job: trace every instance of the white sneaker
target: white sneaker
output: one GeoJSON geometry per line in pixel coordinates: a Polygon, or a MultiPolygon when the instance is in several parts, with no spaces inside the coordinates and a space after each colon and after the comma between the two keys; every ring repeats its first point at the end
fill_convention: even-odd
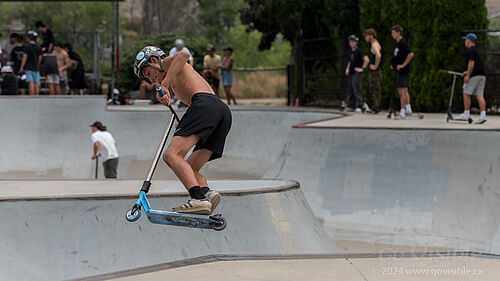
{"type": "Polygon", "coordinates": [[[212,205],[211,208],[211,214],[214,211],[221,201],[222,198],[218,191],[210,190],[205,195],[212,205]]]}
{"type": "Polygon", "coordinates": [[[345,102],[346,101],[342,101],[340,108],[343,110],[347,108],[347,106],[345,102]]]}
{"type": "Polygon", "coordinates": [[[345,107],[347,108],[343,111],[348,112],[354,112],[354,109],[349,107],[345,107]]]}
{"type": "Polygon", "coordinates": [[[486,122],[487,120],[485,115],[484,117],[480,117],[473,123],[478,124],[482,124],[486,122]]]}
{"type": "Polygon", "coordinates": [[[211,214],[211,211],[212,205],[208,199],[189,199],[188,202],[172,209],[173,212],[186,213],[198,214],[207,215],[211,214]]]}
{"type": "Polygon", "coordinates": [[[367,103],[363,103],[363,108],[365,112],[371,112],[371,110],[369,106],[368,107],[367,103]]]}
{"type": "Polygon", "coordinates": [[[471,116],[464,114],[466,113],[462,113],[461,115],[454,119],[458,120],[467,121],[470,117],[471,116]]]}
{"type": "Polygon", "coordinates": [[[354,111],[354,112],[359,113],[363,112],[362,111],[362,109],[360,108],[356,108],[354,111]]]}

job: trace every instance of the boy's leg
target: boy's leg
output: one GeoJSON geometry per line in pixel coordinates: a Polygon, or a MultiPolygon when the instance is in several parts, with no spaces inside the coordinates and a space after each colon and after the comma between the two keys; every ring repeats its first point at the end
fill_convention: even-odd
{"type": "Polygon", "coordinates": [[[406,102],[405,106],[406,112],[410,114],[412,113],[411,104],[408,88],[404,88],[405,94],[405,104],[406,102]]]}
{"type": "Polygon", "coordinates": [[[207,163],[211,156],[212,156],[213,152],[207,149],[202,149],[194,151],[188,158],[187,161],[189,163],[193,170],[198,183],[207,199],[212,203],[211,212],[213,212],[219,204],[222,198],[220,194],[216,191],[210,189],[207,182],[206,177],[200,173],[201,168],[207,163]]]}
{"type": "Polygon", "coordinates": [[[30,82],[32,81],[28,82],[28,85],[29,95],[34,95],[35,93],[35,89],[34,82],[30,82]]]}
{"type": "Polygon", "coordinates": [[[163,158],[166,163],[172,170],[188,191],[192,199],[185,204],[173,209],[173,211],[182,212],[204,214],[210,214],[211,212],[212,204],[207,200],[202,200],[206,198],[198,182],[194,170],[188,162],[184,158],[191,148],[195,146],[201,138],[199,135],[191,135],[189,136],[174,136],[171,141],[164,154],[163,158]]]}
{"type": "Polygon", "coordinates": [[[348,103],[347,107],[351,109],[355,109],[355,101],[354,97],[352,83],[353,85],[352,77],[350,74],[347,78],[347,89],[348,103]]]}
{"type": "Polygon", "coordinates": [[[400,97],[400,101],[401,109],[405,109],[406,101],[405,97],[405,93],[404,88],[397,88],[398,93],[400,97]]]}
{"type": "Polygon", "coordinates": [[[355,103],[355,108],[357,108],[361,109],[363,105],[363,101],[362,84],[362,75],[360,74],[355,74],[355,79],[353,87],[356,102],[355,103]]]}
{"type": "Polygon", "coordinates": [[[54,84],[52,83],[47,83],[48,85],[49,95],[54,95],[54,84]]]}
{"type": "Polygon", "coordinates": [[[191,167],[194,173],[199,186],[202,187],[208,187],[208,185],[206,179],[200,172],[201,168],[207,163],[211,156],[212,156],[213,152],[207,149],[201,149],[195,151],[188,157],[187,161],[191,167]]]}
{"type": "Polygon", "coordinates": [[[471,95],[467,93],[465,93],[463,94],[464,106],[464,110],[470,112],[471,102],[471,95]]]}
{"type": "Polygon", "coordinates": [[[172,170],[187,190],[195,186],[198,186],[198,182],[196,178],[195,174],[192,168],[189,164],[184,158],[191,148],[195,146],[201,138],[201,137],[197,135],[185,136],[187,137],[179,136],[174,136],[171,141],[169,145],[164,153],[163,158],[165,162],[172,170]]]}

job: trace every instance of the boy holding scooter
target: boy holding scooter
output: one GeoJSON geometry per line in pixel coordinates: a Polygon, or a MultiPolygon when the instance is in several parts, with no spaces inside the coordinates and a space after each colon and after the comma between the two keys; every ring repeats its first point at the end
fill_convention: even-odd
{"type": "Polygon", "coordinates": [[[181,51],[172,56],[167,56],[160,48],[152,46],[146,46],[137,55],[134,62],[134,70],[136,75],[150,83],[161,83],[161,89],[163,96],[157,93],[157,100],[165,105],[170,106],[171,98],[170,88],[174,95],[189,107],[181,119],[172,139],[163,155],[163,160],[173,171],[188,191],[191,197],[188,202],[172,209],[173,212],[200,214],[208,215],[212,213],[221,200],[221,195],[208,187],[207,180],[200,172],[201,168],[209,161],[217,159],[222,156],[224,145],[232,123],[232,117],[228,106],[217,97],[208,83],[187,62],[190,56],[188,52],[181,51]],[[194,146],[194,150],[185,161],[185,156],[194,146]]]}

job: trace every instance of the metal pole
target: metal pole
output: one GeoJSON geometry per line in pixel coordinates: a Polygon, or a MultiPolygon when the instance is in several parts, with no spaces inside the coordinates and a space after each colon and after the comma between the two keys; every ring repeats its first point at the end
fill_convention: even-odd
{"type": "Polygon", "coordinates": [[[119,1],[116,1],[115,19],[116,29],[116,88],[120,89],[119,88],[119,74],[120,70],[119,66],[120,56],[120,38],[119,19],[119,1]]]}
{"type": "Polygon", "coordinates": [[[114,98],[113,94],[115,86],[115,35],[115,26],[114,22],[115,14],[115,9],[114,0],[112,0],[111,3],[111,48],[112,52],[111,57],[111,85],[110,90],[111,96],[114,102],[114,98]]]}
{"type": "Polygon", "coordinates": [[[95,179],[98,179],[98,162],[99,156],[96,156],[95,163],[96,161],[95,172],[95,179]]]}
{"type": "Polygon", "coordinates": [[[99,38],[98,40],[99,35],[99,31],[95,31],[94,34],[94,41],[93,60],[93,71],[95,78],[96,83],[95,88],[96,94],[99,93],[100,78],[99,77],[99,38]]]}
{"type": "Polygon", "coordinates": [[[96,79],[97,89],[100,94],[102,94],[101,91],[100,71],[100,47],[101,49],[100,35],[101,31],[99,29],[96,34],[97,51],[96,52],[97,56],[96,75],[96,79]]]}

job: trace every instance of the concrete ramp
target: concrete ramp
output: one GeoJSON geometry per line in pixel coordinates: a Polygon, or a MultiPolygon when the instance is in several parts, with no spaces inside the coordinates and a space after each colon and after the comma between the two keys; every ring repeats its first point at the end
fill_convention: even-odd
{"type": "Polygon", "coordinates": [[[498,146],[499,131],[409,130],[342,128],[305,128],[294,128],[276,163],[266,174],[266,178],[292,178],[300,182],[313,211],[323,223],[330,235],[336,239],[362,241],[375,243],[431,247],[445,247],[458,250],[500,253],[500,164],[500,150],[498,146]]]}
{"type": "MultiPolygon", "coordinates": [[[[151,224],[145,216],[135,223],[125,221],[125,211],[130,208],[137,197],[140,181],[0,181],[0,206],[1,220],[0,236],[3,240],[0,244],[0,274],[2,280],[60,280],[82,277],[211,254],[267,254],[322,253],[339,252],[314,216],[298,184],[292,181],[262,180],[258,181],[221,181],[209,182],[213,188],[221,191],[224,199],[217,212],[223,213],[229,224],[223,232],[151,224]]],[[[149,197],[152,208],[166,210],[187,200],[186,193],[181,185],[175,182],[156,181],[149,197]]]]}

